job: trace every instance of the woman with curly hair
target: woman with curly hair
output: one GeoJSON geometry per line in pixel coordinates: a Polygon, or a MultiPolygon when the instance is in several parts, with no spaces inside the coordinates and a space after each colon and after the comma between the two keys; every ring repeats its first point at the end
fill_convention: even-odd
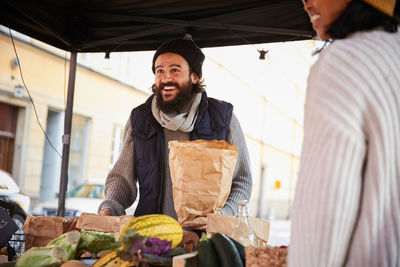
{"type": "Polygon", "coordinates": [[[317,61],[310,70],[305,106],[304,135],[299,174],[292,211],[292,225],[288,259],[289,266],[354,266],[358,267],[377,266],[400,266],[400,34],[398,30],[398,22],[394,16],[400,9],[396,5],[396,0],[309,0],[303,2],[312,24],[320,39],[331,43],[319,53],[317,61]]]}

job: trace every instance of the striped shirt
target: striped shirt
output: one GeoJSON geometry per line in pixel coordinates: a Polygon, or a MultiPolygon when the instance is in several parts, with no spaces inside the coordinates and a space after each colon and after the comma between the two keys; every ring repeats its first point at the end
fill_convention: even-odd
{"type": "Polygon", "coordinates": [[[305,106],[304,135],[299,175],[293,206],[291,237],[288,259],[289,266],[302,266],[306,267],[321,266],[363,266],[400,266],[400,33],[391,34],[380,30],[360,32],[342,40],[335,40],[326,50],[322,52],[310,72],[305,106]]]}

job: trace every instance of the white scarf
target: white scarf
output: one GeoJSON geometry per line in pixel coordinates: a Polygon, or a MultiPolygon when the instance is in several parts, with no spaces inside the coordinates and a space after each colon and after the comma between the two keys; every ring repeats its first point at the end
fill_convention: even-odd
{"type": "Polygon", "coordinates": [[[170,130],[175,131],[179,130],[183,132],[190,132],[193,130],[195,122],[197,118],[198,114],[198,107],[201,101],[202,93],[196,93],[192,98],[191,102],[185,111],[179,114],[175,112],[167,113],[162,112],[158,107],[156,98],[154,95],[152,102],[152,111],[153,115],[157,121],[161,124],[161,126],[170,130]]]}

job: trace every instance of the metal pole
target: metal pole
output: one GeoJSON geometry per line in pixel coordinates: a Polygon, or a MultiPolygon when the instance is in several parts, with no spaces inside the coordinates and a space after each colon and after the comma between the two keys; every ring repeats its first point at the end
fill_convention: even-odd
{"type": "MultiPolygon", "coordinates": [[[[265,180],[267,179],[265,178],[266,172],[266,166],[264,165],[261,166],[260,175],[260,188],[258,201],[257,216],[257,217],[264,218],[265,216],[265,214],[263,214],[263,210],[264,210],[266,205],[262,205],[264,204],[264,198],[263,198],[265,191],[264,187],[266,186],[265,180]]],[[[261,148],[264,149],[264,147],[261,148]]],[[[263,159],[260,160],[263,161],[263,159]]]]}
{"type": "Polygon", "coordinates": [[[61,174],[60,183],[59,198],[57,216],[64,217],[65,211],[65,201],[66,193],[68,182],[68,167],[70,146],[71,124],[72,124],[73,106],[74,92],[76,71],[77,59],[77,54],[76,50],[71,52],[70,63],[69,77],[68,88],[67,103],[65,112],[64,129],[64,134],[62,138],[63,146],[62,159],[61,174]]]}

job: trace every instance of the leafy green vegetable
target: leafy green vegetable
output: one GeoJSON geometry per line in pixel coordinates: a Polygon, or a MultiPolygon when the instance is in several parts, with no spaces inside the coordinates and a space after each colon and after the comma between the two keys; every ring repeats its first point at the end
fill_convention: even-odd
{"type": "Polygon", "coordinates": [[[131,229],[126,231],[122,239],[122,243],[124,244],[125,251],[129,251],[131,254],[136,253],[140,251],[142,253],[146,253],[156,255],[163,255],[167,253],[171,250],[172,241],[165,240],[161,240],[158,238],[151,238],[143,236],[137,234],[135,230],[131,229]]]}
{"type": "Polygon", "coordinates": [[[68,256],[68,260],[74,259],[80,239],[81,235],[78,231],[72,231],[63,234],[56,238],[50,241],[47,245],[47,247],[56,246],[58,246],[64,248],[67,252],[68,256]]]}
{"type": "Polygon", "coordinates": [[[184,254],[185,248],[186,247],[176,247],[172,249],[169,252],[164,255],[164,256],[169,257],[171,257],[179,255],[184,254]]]}
{"type": "Polygon", "coordinates": [[[60,266],[64,262],[68,261],[68,256],[67,251],[63,248],[56,246],[51,247],[34,247],[25,252],[17,261],[15,265],[17,267],[43,267],[60,266]]]}
{"type": "Polygon", "coordinates": [[[122,242],[124,246],[122,250],[117,251],[117,255],[122,259],[128,260],[133,259],[138,259],[139,261],[146,262],[157,265],[171,265],[173,256],[179,255],[184,253],[184,248],[180,247],[176,247],[173,249],[171,249],[172,241],[162,240],[158,238],[150,238],[137,234],[135,230],[131,229],[125,232],[122,238],[122,242]]]}
{"type": "Polygon", "coordinates": [[[127,247],[135,247],[135,245],[136,243],[141,244],[147,240],[147,237],[137,234],[135,230],[134,229],[130,229],[126,231],[122,237],[122,240],[121,240],[123,244],[127,244],[126,248],[127,247]]]}
{"type": "Polygon", "coordinates": [[[77,256],[83,255],[82,254],[87,251],[91,253],[92,258],[96,258],[97,254],[102,251],[111,250],[120,247],[120,242],[116,241],[113,234],[106,233],[94,231],[87,231],[81,230],[81,238],[79,244],[78,243],[77,256]]]}
{"type": "Polygon", "coordinates": [[[163,255],[169,252],[171,248],[172,242],[173,241],[161,240],[158,238],[148,238],[142,247],[142,251],[143,253],[147,253],[155,255],[163,255]]]}

